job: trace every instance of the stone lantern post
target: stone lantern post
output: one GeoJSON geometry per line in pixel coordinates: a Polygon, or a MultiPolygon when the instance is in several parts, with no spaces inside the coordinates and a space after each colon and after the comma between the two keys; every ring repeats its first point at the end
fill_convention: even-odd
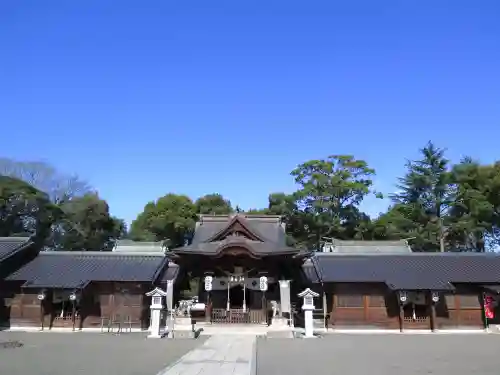
{"type": "Polygon", "coordinates": [[[161,316],[161,312],[163,308],[163,297],[167,297],[167,293],[158,287],[153,290],[147,293],[146,292],[146,296],[151,297],[151,301],[150,310],[151,311],[150,318],[151,322],[150,323],[150,333],[148,338],[161,338],[160,326],[161,316]]]}
{"type": "Polygon", "coordinates": [[[313,326],[313,315],[312,313],[315,308],[314,303],[314,299],[320,295],[308,288],[302,292],[297,295],[303,299],[303,303],[302,308],[304,310],[305,320],[305,337],[307,338],[314,337],[313,326]]]}

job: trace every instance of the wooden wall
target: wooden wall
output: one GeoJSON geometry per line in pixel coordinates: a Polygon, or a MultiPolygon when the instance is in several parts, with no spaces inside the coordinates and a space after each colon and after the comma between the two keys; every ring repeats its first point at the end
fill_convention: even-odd
{"type": "Polygon", "coordinates": [[[328,299],[330,303],[328,326],[337,328],[358,326],[360,328],[399,328],[399,310],[398,303],[394,294],[389,293],[385,285],[371,284],[336,284],[330,288],[326,293],[331,295],[328,299]]]}
{"type": "MultiPolygon", "coordinates": [[[[79,312],[75,319],[75,328],[100,328],[103,320],[114,319],[126,319],[132,321],[132,327],[146,329],[149,325],[149,300],[144,294],[152,289],[150,284],[132,283],[116,283],[112,282],[106,283],[93,282],[83,291],[79,306],[79,312]]],[[[2,298],[2,306],[3,316],[0,316],[0,325],[7,326],[41,326],[41,301],[37,300],[38,290],[22,289],[17,285],[9,284],[7,293],[5,288],[3,294],[8,294],[9,298],[2,298]]],[[[61,318],[52,311],[52,291],[48,289],[46,300],[43,301],[44,328],[57,327],[73,327],[73,318],[61,318]]]]}
{"type": "Polygon", "coordinates": [[[404,307],[401,320],[399,303],[396,292],[390,291],[384,284],[353,283],[345,284],[326,285],[326,290],[328,302],[328,326],[334,328],[371,328],[400,329],[402,324],[403,329],[438,329],[469,328],[480,329],[484,328],[484,314],[481,299],[481,294],[466,288],[458,288],[455,294],[440,294],[440,300],[435,306],[436,317],[433,323],[430,295],[428,291],[426,297],[427,305],[421,308],[415,319],[412,314],[413,310],[410,306],[404,307]]]}
{"type": "Polygon", "coordinates": [[[482,296],[477,293],[467,293],[460,290],[455,294],[442,295],[440,300],[436,305],[436,329],[471,328],[484,328],[484,315],[482,303],[482,296]]]}

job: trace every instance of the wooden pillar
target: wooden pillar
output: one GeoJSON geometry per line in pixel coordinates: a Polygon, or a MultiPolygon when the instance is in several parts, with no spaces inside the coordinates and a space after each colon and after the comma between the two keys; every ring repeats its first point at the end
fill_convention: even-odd
{"type": "Polygon", "coordinates": [[[333,291],[332,293],[331,305],[330,314],[330,320],[329,318],[330,325],[334,327],[335,325],[335,320],[334,318],[335,310],[336,302],[335,304],[336,297],[333,291]]]}
{"type": "Polygon", "coordinates": [[[76,315],[76,309],[75,302],[73,299],[72,304],[72,330],[75,331],[76,315]]]}
{"type": "Polygon", "coordinates": [[[212,321],[211,320],[212,307],[211,304],[211,296],[209,291],[207,291],[206,293],[206,297],[205,316],[205,320],[207,323],[212,321]]]}
{"type": "Polygon", "coordinates": [[[430,320],[431,330],[433,333],[437,329],[436,312],[435,303],[438,302],[433,300],[433,294],[432,292],[428,292],[426,298],[428,305],[429,310],[430,308],[430,320]]]}
{"type": "Polygon", "coordinates": [[[402,302],[399,302],[399,320],[400,332],[403,332],[404,328],[404,306],[402,302]]]}
{"type": "Polygon", "coordinates": [[[266,295],[266,291],[262,291],[261,302],[262,313],[264,317],[265,321],[265,322],[268,326],[269,322],[268,319],[267,302],[266,295]]]}
{"type": "Polygon", "coordinates": [[[45,311],[44,304],[44,300],[40,300],[40,324],[41,330],[44,330],[44,321],[45,311]]]}
{"type": "Polygon", "coordinates": [[[325,329],[328,329],[327,312],[327,300],[326,293],[323,286],[323,302],[322,300],[323,306],[323,324],[325,329]]]}

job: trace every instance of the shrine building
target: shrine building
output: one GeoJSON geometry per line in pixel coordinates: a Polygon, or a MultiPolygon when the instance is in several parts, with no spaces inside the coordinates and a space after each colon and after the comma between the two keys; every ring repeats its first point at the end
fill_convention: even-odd
{"type": "Polygon", "coordinates": [[[76,330],[93,328],[98,329],[118,321],[140,330],[147,330],[150,324],[150,299],[146,294],[157,287],[171,294],[165,313],[193,298],[201,308],[193,309],[191,317],[200,326],[211,324],[244,324],[269,325],[278,317],[291,327],[304,325],[300,293],[307,288],[318,294],[313,312],[316,326],[330,329],[379,329],[412,330],[482,329],[498,322],[500,282],[500,256],[495,253],[413,253],[405,241],[334,241],[319,252],[301,250],[287,245],[284,224],[279,216],[234,214],[221,216],[200,215],[193,237],[184,247],[167,249],[160,243],[119,241],[114,251],[86,252],[42,251],[27,238],[0,238],[0,327],[36,327],[47,329],[64,327],[76,330]]]}

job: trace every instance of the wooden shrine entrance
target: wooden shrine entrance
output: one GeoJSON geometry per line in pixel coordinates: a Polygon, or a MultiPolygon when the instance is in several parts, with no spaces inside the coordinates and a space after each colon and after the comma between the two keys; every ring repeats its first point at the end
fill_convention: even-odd
{"type": "Polygon", "coordinates": [[[221,308],[213,308],[211,318],[212,323],[227,324],[267,324],[267,316],[266,312],[262,309],[246,309],[246,311],[242,309],[234,308],[230,308],[229,310],[221,308]]]}

